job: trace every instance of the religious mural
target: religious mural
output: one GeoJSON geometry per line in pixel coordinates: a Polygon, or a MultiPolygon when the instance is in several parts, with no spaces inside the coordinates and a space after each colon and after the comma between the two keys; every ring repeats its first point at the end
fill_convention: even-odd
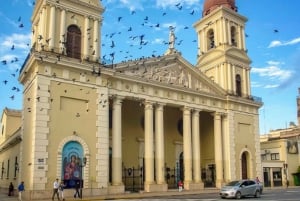
{"type": "Polygon", "coordinates": [[[77,181],[82,179],[82,167],[83,151],[82,146],[77,142],[73,141],[66,144],[63,150],[62,157],[62,177],[66,186],[66,188],[74,188],[77,181]]]}

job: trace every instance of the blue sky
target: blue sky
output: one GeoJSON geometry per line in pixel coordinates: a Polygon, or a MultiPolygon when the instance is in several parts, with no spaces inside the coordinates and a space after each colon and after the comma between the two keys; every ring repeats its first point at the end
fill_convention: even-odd
{"type": "MultiPolygon", "coordinates": [[[[260,110],[260,133],[263,134],[272,129],[286,128],[291,121],[297,123],[297,110],[296,101],[300,81],[300,0],[247,0],[236,0],[236,5],[240,14],[248,18],[246,25],[246,43],[248,54],[252,61],[251,68],[251,85],[252,95],[262,98],[264,105],[260,110]]],[[[169,26],[175,27],[175,34],[177,38],[175,48],[192,64],[196,63],[197,48],[196,35],[193,24],[202,17],[202,9],[204,0],[101,0],[102,4],[105,8],[104,18],[102,29],[102,59],[110,60],[110,54],[114,53],[116,62],[154,55],[162,55],[168,47],[164,42],[168,40],[169,26]],[[141,47],[134,37],[144,35],[145,44],[141,47]],[[115,47],[111,47],[114,42],[115,47]]],[[[22,109],[22,87],[18,82],[19,71],[30,49],[31,25],[30,19],[33,9],[33,0],[9,0],[2,4],[0,8],[0,93],[1,97],[0,106],[1,112],[5,107],[16,109],[22,109]]]]}

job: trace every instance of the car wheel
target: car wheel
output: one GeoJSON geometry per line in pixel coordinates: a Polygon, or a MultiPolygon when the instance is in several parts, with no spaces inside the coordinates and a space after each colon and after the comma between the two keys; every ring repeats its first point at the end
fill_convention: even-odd
{"type": "Polygon", "coordinates": [[[256,191],[254,196],[257,198],[261,197],[260,196],[260,191],[258,190],[256,191]]]}
{"type": "Polygon", "coordinates": [[[235,196],[236,199],[241,199],[242,195],[241,196],[241,192],[238,191],[235,196]]]}

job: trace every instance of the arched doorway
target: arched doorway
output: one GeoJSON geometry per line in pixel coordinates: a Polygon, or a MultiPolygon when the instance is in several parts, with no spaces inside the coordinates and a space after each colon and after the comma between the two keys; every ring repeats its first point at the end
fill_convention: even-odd
{"type": "Polygon", "coordinates": [[[241,167],[242,175],[242,179],[248,179],[248,160],[247,158],[248,154],[247,152],[243,152],[242,156],[241,157],[241,167]]]}

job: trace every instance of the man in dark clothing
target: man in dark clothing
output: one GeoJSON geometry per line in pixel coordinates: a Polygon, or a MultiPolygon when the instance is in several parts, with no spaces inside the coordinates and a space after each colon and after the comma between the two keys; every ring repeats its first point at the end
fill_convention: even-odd
{"type": "Polygon", "coordinates": [[[14,187],[12,183],[13,182],[10,182],[9,189],[8,196],[13,196],[14,194],[14,187]]]}
{"type": "Polygon", "coordinates": [[[75,191],[76,189],[74,196],[75,199],[78,195],[79,198],[81,198],[80,191],[79,193],[80,185],[80,180],[76,180],[75,187],[75,191]]]}

